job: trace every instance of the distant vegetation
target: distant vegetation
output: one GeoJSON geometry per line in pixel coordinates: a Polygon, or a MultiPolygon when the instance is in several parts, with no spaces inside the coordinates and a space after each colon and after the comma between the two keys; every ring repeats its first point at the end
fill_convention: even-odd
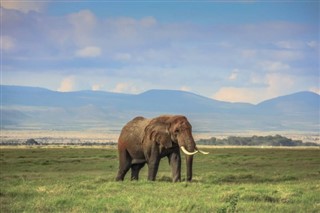
{"type": "Polygon", "coordinates": [[[82,146],[95,146],[99,145],[100,146],[113,146],[118,144],[115,142],[82,142],[76,139],[72,140],[68,139],[67,143],[66,141],[65,143],[62,139],[61,142],[40,142],[33,139],[28,139],[27,141],[23,142],[22,142],[18,140],[11,139],[9,140],[4,140],[0,142],[0,145],[9,146],[27,145],[32,146],[36,145],[36,146],[40,145],[44,146],[53,145],[59,145],[82,146]]]}
{"type": "Polygon", "coordinates": [[[217,146],[222,145],[226,146],[230,145],[235,146],[319,146],[319,144],[310,142],[305,143],[300,140],[293,140],[280,135],[276,135],[274,136],[259,136],[245,137],[229,136],[228,138],[220,139],[213,137],[209,139],[200,139],[197,143],[197,144],[206,145],[213,145],[217,146]]]}
{"type": "MultiPolygon", "coordinates": [[[[215,138],[217,137],[212,137],[208,139],[199,139],[196,143],[200,145],[225,146],[320,146],[319,144],[312,142],[303,142],[300,140],[293,140],[289,138],[279,135],[273,136],[258,136],[246,137],[230,136],[227,138],[221,139],[215,138]]],[[[26,141],[17,140],[13,139],[7,140],[1,140],[0,145],[10,145],[14,146],[19,145],[40,145],[44,146],[51,145],[66,145],[87,146],[94,146],[98,145],[105,146],[114,146],[118,144],[115,142],[104,142],[94,141],[94,138],[90,141],[75,139],[70,138],[66,139],[52,140],[52,138],[40,138],[36,140],[34,139],[29,139],[26,141]]]]}

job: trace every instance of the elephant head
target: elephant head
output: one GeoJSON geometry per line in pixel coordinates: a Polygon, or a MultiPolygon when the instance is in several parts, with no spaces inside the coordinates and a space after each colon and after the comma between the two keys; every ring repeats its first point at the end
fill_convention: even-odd
{"type": "Polygon", "coordinates": [[[176,116],[162,116],[152,119],[149,124],[146,128],[145,133],[149,139],[158,143],[161,147],[165,149],[170,148],[173,146],[179,146],[181,150],[185,153],[186,157],[187,175],[187,180],[191,182],[192,176],[193,155],[199,152],[203,154],[209,154],[206,152],[197,149],[194,139],[192,135],[192,127],[186,117],[178,115],[176,116]]]}

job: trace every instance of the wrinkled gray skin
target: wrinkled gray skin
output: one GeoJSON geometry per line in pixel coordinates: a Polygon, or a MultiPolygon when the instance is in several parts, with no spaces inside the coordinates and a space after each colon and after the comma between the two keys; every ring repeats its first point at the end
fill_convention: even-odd
{"type": "MultiPolygon", "coordinates": [[[[179,147],[184,146],[188,152],[192,152],[196,150],[196,146],[192,134],[192,128],[186,117],[179,115],[169,116],[168,114],[151,119],[147,119],[142,117],[136,117],[125,125],[122,130],[118,141],[119,163],[119,170],[116,179],[118,181],[122,181],[130,168],[131,168],[131,180],[138,180],[140,170],[147,162],[148,166],[148,180],[154,181],[158,170],[159,163],[161,158],[167,157],[172,171],[172,181],[174,182],[181,181],[181,159],[179,147]]],[[[186,155],[187,181],[192,181],[192,173],[193,155],[186,155]]]]}

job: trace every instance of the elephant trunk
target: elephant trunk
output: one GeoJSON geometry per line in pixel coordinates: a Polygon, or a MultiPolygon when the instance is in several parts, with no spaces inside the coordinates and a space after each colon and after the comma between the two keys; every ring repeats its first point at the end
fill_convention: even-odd
{"type": "Polygon", "coordinates": [[[192,175],[193,159],[193,155],[199,152],[203,154],[208,154],[208,152],[206,152],[202,151],[197,148],[193,138],[192,136],[185,140],[181,141],[181,139],[179,144],[181,149],[186,155],[186,163],[187,181],[191,181],[192,179],[192,175]]]}
{"type": "Polygon", "coordinates": [[[187,181],[192,181],[192,173],[193,159],[193,155],[187,155],[186,158],[187,174],[187,181]]]}
{"type": "Polygon", "coordinates": [[[192,136],[190,136],[185,140],[181,140],[179,144],[181,149],[185,154],[186,158],[186,165],[187,181],[191,181],[192,179],[192,175],[193,159],[193,155],[197,153],[198,151],[197,149],[196,151],[196,146],[194,140],[192,136]]]}
{"type": "Polygon", "coordinates": [[[196,146],[193,138],[191,132],[186,132],[185,134],[181,134],[181,135],[178,139],[178,143],[182,151],[187,155],[193,155],[197,153],[198,152],[195,148],[196,146]]]}

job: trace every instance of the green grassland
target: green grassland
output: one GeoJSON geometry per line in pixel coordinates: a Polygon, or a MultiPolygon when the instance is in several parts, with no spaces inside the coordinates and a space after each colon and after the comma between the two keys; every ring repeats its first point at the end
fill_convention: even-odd
{"type": "MultiPolygon", "coordinates": [[[[171,174],[167,159],[162,159],[156,181],[150,182],[146,180],[147,166],[143,168],[139,181],[130,181],[128,174],[124,182],[114,182],[118,166],[117,151],[106,147],[89,147],[85,148],[71,147],[56,147],[46,148],[42,147],[8,148],[1,148],[0,156],[1,174],[1,183],[0,202],[1,212],[320,212],[320,148],[297,148],[293,149],[277,148],[206,148],[210,155],[196,155],[194,159],[194,179],[192,183],[171,183],[171,174]]],[[[185,176],[185,165],[183,164],[182,176],[185,176]]]]}

